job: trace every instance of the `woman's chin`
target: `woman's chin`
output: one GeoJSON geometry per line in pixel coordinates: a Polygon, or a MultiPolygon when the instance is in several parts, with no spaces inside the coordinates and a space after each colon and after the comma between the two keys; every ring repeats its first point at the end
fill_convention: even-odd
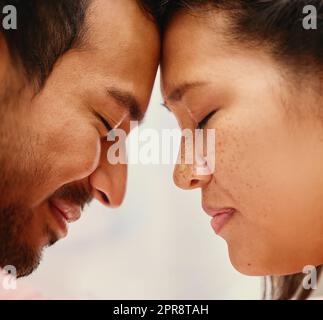
{"type": "Polygon", "coordinates": [[[295,274],[300,273],[307,273],[306,268],[310,267],[315,268],[314,265],[318,266],[321,264],[305,264],[305,265],[297,263],[282,261],[274,261],[277,256],[272,258],[273,262],[271,263],[261,263],[261,259],[258,255],[257,257],[253,256],[242,256],[238,254],[233,250],[229,248],[229,255],[230,261],[235,270],[244,275],[249,276],[283,276],[295,274]]]}
{"type": "MultiPolygon", "coordinates": [[[[255,257],[254,255],[242,255],[241,250],[231,247],[228,243],[228,248],[229,258],[232,265],[235,270],[244,275],[249,276],[263,276],[276,275],[277,271],[276,268],[271,267],[266,263],[261,263],[259,257],[255,257]]],[[[280,274],[284,274],[284,270],[281,270],[280,274]]]]}

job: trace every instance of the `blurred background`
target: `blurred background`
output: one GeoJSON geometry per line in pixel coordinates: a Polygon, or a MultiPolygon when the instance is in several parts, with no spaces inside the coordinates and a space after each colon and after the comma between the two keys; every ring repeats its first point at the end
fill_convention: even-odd
{"type": "MultiPolygon", "coordinates": [[[[37,271],[26,281],[50,298],[103,299],[261,299],[262,278],[244,276],[233,269],[229,260],[225,241],[215,235],[207,215],[201,209],[200,190],[184,191],[177,188],[172,182],[173,165],[146,165],[138,164],[129,166],[129,172],[127,194],[122,208],[112,210],[105,208],[95,201],[84,212],[81,220],[71,225],[68,237],[45,251],[42,263],[37,271]]],[[[166,109],[161,106],[160,83],[158,74],[147,117],[141,128],[173,129],[178,127],[176,120],[166,109]]]]}

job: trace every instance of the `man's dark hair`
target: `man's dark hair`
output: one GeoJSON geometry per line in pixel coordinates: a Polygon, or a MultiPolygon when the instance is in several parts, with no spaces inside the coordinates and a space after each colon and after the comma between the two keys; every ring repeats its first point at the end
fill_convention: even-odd
{"type": "MultiPolygon", "coordinates": [[[[0,13],[5,5],[14,5],[17,10],[17,30],[4,30],[0,25],[0,33],[3,34],[10,52],[13,62],[22,67],[28,80],[35,81],[37,86],[41,87],[49,76],[58,58],[70,49],[76,48],[83,43],[83,39],[86,34],[85,17],[91,0],[0,0],[0,13]]],[[[150,0],[138,0],[139,5],[152,16],[157,19],[157,13],[159,9],[158,1],[150,0]]]]}
{"type": "Polygon", "coordinates": [[[8,30],[0,29],[3,34],[10,52],[13,61],[22,67],[28,80],[36,81],[37,85],[42,86],[51,72],[56,61],[67,51],[80,43],[80,39],[84,33],[85,14],[90,0],[0,0],[0,9],[6,5],[12,5],[16,7],[17,11],[17,30],[8,30]]]}
{"type": "Polygon", "coordinates": [[[138,0],[139,3],[144,10],[149,13],[154,20],[155,20],[159,25],[161,16],[160,17],[161,9],[161,1],[163,0],[138,0]]]}
{"type": "Polygon", "coordinates": [[[299,66],[304,62],[307,66],[310,61],[314,66],[318,64],[323,64],[323,0],[162,0],[161,4],[164,28],[177,11],[184,10],[190,12],[194,12],[206,6],[227,12],[232,19],[230,26],[232,29],[230,34],[238,39],[248,45],[261,44],[269,44],[274,55],[278,58],[283,59],[287,62],[295,62],[299,66]],[[317,29],[308,30],[303,27],[303,19],[307,16],[303,12],[305,5],[313,5],[317,10],[317,29]],[[305,61],[301,59],[306,57],[305,61]]]}

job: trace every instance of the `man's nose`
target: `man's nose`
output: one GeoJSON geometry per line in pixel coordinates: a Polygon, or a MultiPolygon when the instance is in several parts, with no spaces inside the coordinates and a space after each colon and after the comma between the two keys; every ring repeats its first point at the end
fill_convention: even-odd
{"type": "MultiPolygon", "coordinates": [[[[111,146],[111,142],[103,141],[102,146],[100,160],[99,164],[97,168],[91,175],[89,178],[89,181],[93,191],[92,190],[93,197],[100,201],[104,205],[113,208],[119,207],[122,203],[125,195],[127,178],[127,165],[124,160],[120,162],[122,163],[113,164],[109,162],[107,156],[108,152],[108,148],[111,146]]],[[[118,152],[125,152],[124,148],[118,152]]],[[[123,155],[121,159],[126,159],[123,155]]]]}

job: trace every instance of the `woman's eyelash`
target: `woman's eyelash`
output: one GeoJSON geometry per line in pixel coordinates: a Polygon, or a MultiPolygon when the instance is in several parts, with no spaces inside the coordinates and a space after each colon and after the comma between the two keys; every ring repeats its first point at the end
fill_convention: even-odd
{"type": "Polygon", "coordinates": [[[213,111],[206,116],[202,121],[198,123],[198,129],[203,129],[206,125],[210,119],[217,111],[218,110],[215,110],[213,111]]]}

